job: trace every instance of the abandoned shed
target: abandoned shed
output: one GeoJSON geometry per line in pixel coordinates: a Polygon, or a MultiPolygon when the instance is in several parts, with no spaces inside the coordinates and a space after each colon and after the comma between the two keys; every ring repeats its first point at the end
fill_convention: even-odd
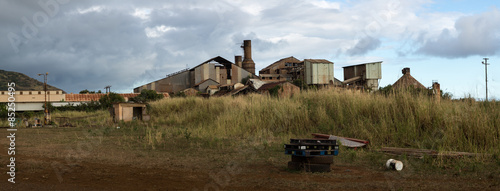
{"type": "Polygon", "coordinates": [[[420,89],[426,89],[426,87],[419,82],[413,77],[411,76],[410,72],[410,68],[405,68],[402,70],[403,76],[395,82],[392,86],[395,89],[405,89],[413,87],[413,88],[420,89]]]}
{"type": "Polygon", "coordinates": [[[199,83],[194,85],[193,88],[194,88],[199,91],[209,93],[207,90],[207,88],[210,86],[214,86],[214,85],[216,86],[220,84],[216,81],[210,78],[211,79],[207,79],[199,83]]]}
{"type": "Polygon", "coordinates": [[[141,120],[148,121],[150,118],[150,116],[146,114],[146,104],[138,103],[117,103],[113,104],[113,109],[110,111],[114,121],[115,122],[123,121],[126,122],[134,120],[141,120]]]}

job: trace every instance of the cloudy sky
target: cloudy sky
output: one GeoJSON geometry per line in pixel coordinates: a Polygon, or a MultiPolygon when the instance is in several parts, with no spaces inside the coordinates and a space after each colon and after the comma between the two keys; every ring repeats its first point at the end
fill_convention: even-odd
{"type": "Polygon", "coordinates": [[[433,80],[437,80],[444,91],[452,93],[456,98],[470,96],[481,99],[485,97],[484,66],[481,62],[484,57],[490,58],[488,67],[489,89],[490,98],[500,99],[500,1],[450,0],[338,0],[257,0],[251,1],[235,0],[227,1],[203,0],[135,1],[127,0],[89,1],[63,0],[36,0],[30,1],[0,0],[0,69],[21,72],[39,80],[36,73],[49,72],[49,83],[68,92],[78,92],[84,89],[103,90],[106,85],[112,85],[112,91],[131,92],[134,87],[162,78],[166,75],[186,68],[195,66],[212,57],[221,56],[233,61],[235,55],[243,54],[240,45],[245,38],[252,40],[253,56],[257,71],[282,58],[292,56],[302,60],[308,58],[327,59],[335,63],[335,76],[343,81],[342,67],[366,62],[383,61],[381,86],[392,84],[401,76],[401,68],[411,67],[411,74],[425,86],[431,86],[433,80]]]}

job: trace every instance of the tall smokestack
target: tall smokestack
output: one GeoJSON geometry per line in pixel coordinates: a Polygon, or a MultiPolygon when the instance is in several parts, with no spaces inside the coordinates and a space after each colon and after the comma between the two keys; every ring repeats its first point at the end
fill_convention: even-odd
{"type": "Polygon", "coordinates": [[[251,44],[251,40],[244,40],[244,43],[242,47],[244,50],[244,59],[242,63],[242,68],[253,74],[255,74],[255,64],[253,60],[252,61],[251,44]]]}
{"type": "Polygon", "coordinates": [[[235,56],[235,64],[240,67],[242,67],[242,56],[235,56]]]}

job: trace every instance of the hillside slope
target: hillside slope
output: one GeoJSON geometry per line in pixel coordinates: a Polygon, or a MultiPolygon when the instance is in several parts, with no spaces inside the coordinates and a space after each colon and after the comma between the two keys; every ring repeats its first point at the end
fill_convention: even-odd
{"type": "MultiPolygon", "coordinates": [[[[28,91],[31,90],[43,90],[43,82],[41,82],[26,75],[21,73],[10,71],[0,70],[0,91],[7,91],[8,87],[8,83],[13,82],[15,82],[16,86],[15,89],[18,90],[28,91]]],[[[47,86],[48,90],[62,90],[58,88],[49,85],[47,86]]],[[[42,79],[42,77],[39,78],[42,79]]]]}

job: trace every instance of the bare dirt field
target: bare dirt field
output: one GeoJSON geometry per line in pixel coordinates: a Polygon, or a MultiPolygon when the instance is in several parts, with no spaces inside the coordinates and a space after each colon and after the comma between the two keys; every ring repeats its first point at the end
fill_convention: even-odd
{"type": "MultiPolygon", "coordinates": [[[[372,155],[361,158],[345,157],[335,160],[331,173],[313,173],[290,171],[286,167],[290,157],[283,154],[281,145],[254,145],[250,142],[239,146],[227,145],[226,141],[207,142],[194,139],[173,137],[167,140],[162,148],[150,148],[136,140],[141,138],[124,133],[125,129],[96,130],[96,128],[40,128],[36,129],[19,129],[16,133],[16,184],[8,183],[7,166],[9,162],[8,149],[9,141],[6,137],[9,133],[4,129],[0,129],[0,157],[1,171],[0,190],[332,190],[336,189],[349,190],[500,190],[500,169],[450,169],[429,171],[420,169],[422,164],[413,159],[404,160],[405,168],[400,172],[386,170],[383,166],[385,160],[391,157],[380,154],[374,155],[372,162],[362,162],[372,155]]],[[[356,151],[348,151],[349,155],[356,151]]]]}

